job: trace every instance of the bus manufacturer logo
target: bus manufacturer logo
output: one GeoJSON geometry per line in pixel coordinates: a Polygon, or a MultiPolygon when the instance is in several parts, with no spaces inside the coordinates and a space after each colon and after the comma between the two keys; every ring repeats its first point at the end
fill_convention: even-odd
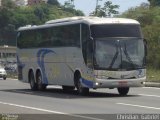
{"type": "Polygon", "coordinates": [[[129,75],[121,75],[121,79],[123,79],[127,77],[129,75]]]}

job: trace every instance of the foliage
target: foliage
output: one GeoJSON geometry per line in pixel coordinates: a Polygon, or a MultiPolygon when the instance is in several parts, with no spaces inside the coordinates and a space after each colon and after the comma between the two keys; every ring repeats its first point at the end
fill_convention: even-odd
{"type": "Polygon", "coordinates": [[[69,8],[73,9],[75,7],[74,3],[74,0],[68,0],[67,2],[66,0],[64,4],[65,8],[69,8]]]}
{"type": "Polygon", "coordinates": [[[151,66],[156,69],[160,69],[160,7],[149,7],[149,5],[144,3],[140,6],[135,8],[131,8],[120,16],[121,17],[125,17],[135,19],[139,21],[141,23],[142,29],[144,36],[147,40],[148,53],[147,58],[148,66],[151,66]]]}
{"type": "Polygon", "coordinates": [[[30,25],[35,25],[44,24],[46,21],[54,19],[67,17],[78,16],[82,16],[84,15],[82,11],[74,9],[75,8],[67,8],[64,6],[60,5],[60,3],[56,0],[49,0],[48,3],[49,4],[42,3],[37,5],[29,6],[16,6],[14,2],[11,0],[2,0],[2,7],[0,7],[0,43],[1,45],[8,44],[15,45],[15,29],[17,29],[21,26],[30,25]],[[14,43],[13,41],[14,39],[14,43]]]}
{"type": "Polygon", "coordinates": [[[160,84],[160,70],[158,69],[156,69],[152,67],[147,67],[147,80],[145,81],[150,82],[159,82],[160,84]]]}
{"type": "Polygon", "coordinates": [[[75,9],[74,0],[68,0],[64,2],[64,6],[62,7],[63,11],[64,11],[74,14],[76,16],[84,16],[84,13],[83,12],[79,10],[75,10],[74,7],[75,9]]]}
{"type": "Polygon", "coordinates": [[[14,34],[14,33],[10,31],[13,30],[13,27],[10,23],[11,20],[14,14],[13,10],[17,7],[16,6],[12,1],[8,0],[3,0],[2,3],[3,7],[4,8],[0,7],[0,43],[2,44],[6,44],[7,41],[4,39],[8,39],[11,38],[14,34]],[[6,32],[7,34],[9,31],[9,33],[6,37],[6,32]]]}
{"type": "Polygon", "coordinates": [[[160,6],[160,0],[147,0],[150,2],[150,6],[153,7],[160,6]]]}
{"type": "Polygon", "coordinates": [[[60,3],[56,0],[48,0],[48,2],[46,3],[53,5],[60,6],[60,3]]]}
{"type": "Polygon", "coordinates": [[[106,1],[104,4],[104,5],[102,8],[99,4],[96,8],[96,10],[91,13],[91,15],[101,17],[111,17],[111,15],[120,13],[115,9],[118,9],[119,7],[119,5],[113,5],[111,1],[106,1]]]}

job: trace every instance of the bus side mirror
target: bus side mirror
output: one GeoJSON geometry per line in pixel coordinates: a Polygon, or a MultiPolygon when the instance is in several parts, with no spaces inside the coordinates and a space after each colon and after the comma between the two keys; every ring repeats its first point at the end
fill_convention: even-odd
{"type": "Polygon", "coordinates": [[[144,42],[145,54],[146,57],[148,53],[147,50],[147,40],[145,39],[143,40],[144,42]]]}

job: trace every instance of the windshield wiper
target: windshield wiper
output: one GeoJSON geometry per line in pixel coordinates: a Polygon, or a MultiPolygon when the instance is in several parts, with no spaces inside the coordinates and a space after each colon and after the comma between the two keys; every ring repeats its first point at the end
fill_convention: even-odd
{"type": "Polygon", "coordinates": [[[125,47],[124,51],[123,49],[125,56],[126,54],[126,57],[131,65],[132,65],[135,70],[135,66],[134,63],[129,55],[127,51],[126,44],[124,45],[125,47]]]}
{"type": "Polygon", "coordinates": [[[118,50],[118,45],[116,45],[116,52],[112,60],[110,66],[109,64],[109,69],[111,69],[115,62],[117,58],[119,53],[118,50]]]}

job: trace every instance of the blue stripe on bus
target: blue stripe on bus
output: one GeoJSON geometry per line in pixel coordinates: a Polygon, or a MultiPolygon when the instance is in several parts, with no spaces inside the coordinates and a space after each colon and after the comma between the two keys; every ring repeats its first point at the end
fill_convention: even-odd
{"type": "Polygon", "coordinates": [[[87,80],[83,78],[81,78],[81,83],[85,85],[85,87],[92,88],[93,88],[94,84],[93,81],[87,80]]]}
{"type": "Polygon", "coordinates": [[[18,55],[17,56],[17,61],[18,67],[21,67],[23,69],[25,66],[25,64],[21,62],[18,55]]]}
{"type": "Polygon", "coordinates": [[[43,76],[42,81],[42,83],[48,85],[48,79],[46,75],[45,67],[44,62],[45,55],[50,54],[48,53],[52,53],[57,54],[55,52],[49,49],[40,49],[37,53],[37,62],[39,66],[41,69],[43,75],[41,76],[43,76]]]}

